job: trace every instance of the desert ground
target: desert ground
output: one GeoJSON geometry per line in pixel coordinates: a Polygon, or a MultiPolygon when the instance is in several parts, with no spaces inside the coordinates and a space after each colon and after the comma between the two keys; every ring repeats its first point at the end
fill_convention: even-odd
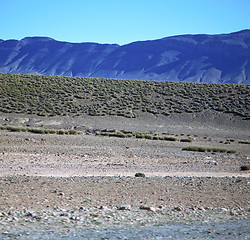
{"type": "Polygon", "coordinates": [[[167,233],[175,239],[246,239],[250,236],[248,232],[250,203],[249,182],[250,171],[241,171],[241,166],[250,164],[250,144],[239,144],[240,140],[250,140],[250,121],[233,115],[212,112],[208,111],[198,115],[192,114],[178,114],[167,117],[159,115],[140,113],[138,118],[76,116],[78,117],[43,117],[15,114],[0,114],[0,126],[8,125],[64,129],[75,129],[87,132],[79,135],[36,134],[27,132],[12,132],[5,130],[0,130],[0,238],[5,239],[84,239],[169,239],[164,237],[167,233]],[[113,129],[167,134],[179,138],[193,138],[193,143],[162,141],[145,139],[96,136],[94,131],[102,129],[113,129]],[[182,151],[183,147],[192,145],[197,146],[216,147],[235,150],[234,154],[182,151]],[[183,232],[167,228],[176,224],[182,224],[183,232]],[[135,177],[135,173],[144,173],[146,177],[135,177]],[[228,139],[234,139],[229,144],[225,144],[228,139]],[[209,224],[202,227],[194,224],[209,224]],[[126,228],[126,233],[122,232],[126,228]]]}

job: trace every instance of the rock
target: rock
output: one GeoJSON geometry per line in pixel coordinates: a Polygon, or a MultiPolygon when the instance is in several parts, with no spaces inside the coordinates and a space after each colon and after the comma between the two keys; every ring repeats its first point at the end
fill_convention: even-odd
{"type": "Polygon", "coordinates": [[[152,212],[156,212],[156,209],[153,207],[145,206],[141,205],[139,209],[144,210],[151,211],[152,212]]]}
{"type": "Polygon", "coordinates": [[[173,210],[178,211],[183,211],[183,208],[178,206],[173,208],[175,209],[173,210]]]}
{"type": "Polygon", "coordinates": [[[79,209],[79,210],[84,211],[87,209],[83,206],[82,205],[79,209]]]}
{"type": "Polygon", "coordinates": [[[35,215],[33,213],[29,212],[25,215],[28,217],[35,217],[35,215]]]}
{"type": "Polygon", "coordinates": [[[100,206],[100,208],[98,209],[103,210],[108,210],[110,209],[106,206],[100,206]]]}
{"type": "Polygon", "coordinates": [[[3,212],[0,212],[0,217],[3,217],[7,215],[3,212]]]}
{"type": "Polygon", "coordinates": [[[143,173],[139,173],[139,172],[135,174],[135,177],[145,177],[145,174],[143,173]]]}
{"type": "Polygon", "coordinates": [[[233,210],[235,209],[231,209],[230,211],[230,215],[233,216],[237,213],[233,210]]]}
{"type": "Polygon", "coordinates": [[[122,205],[116,208],[119,210],[131,210],[131,205],[122,205]]]}
{"type": "Polygon", "coordinates": [[[226,212],[229,211],[225,208],[220,208],[220,211],[222,212],[226,212]]]}
{"type": "Polygon", "coordinates": [[[202,211],[206,211],[206,209],[205,208],[201,206],[202,207],[198,207],[198,210],[202,211]]]}

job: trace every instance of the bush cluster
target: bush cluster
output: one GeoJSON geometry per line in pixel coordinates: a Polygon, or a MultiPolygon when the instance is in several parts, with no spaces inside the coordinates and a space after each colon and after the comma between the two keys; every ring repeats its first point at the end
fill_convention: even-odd
{"type": "Polygon", "coordinates": [[[193,146],[188,146],[190,147],[186,147],[182,148],[182,150],[187,151],[203,152],[210,152],[225,153],[236,153],[236,151],[234,150],[229,150],[221,148],[213,148],[209,147],[193,146]]]}
{"type": "MultiPolygon", "coordinates": [[[[173,141],[181,141],[177,138],[172,136],[166,136],[157,134],[153,134],[142,132],[135,132],[123,130],[106,130],[106,129],[104,130],[96,131],[96,135],[113,137],[126,138],[134,138],[143,139],[154,140],[173,141]]],[[[192,142],[191,138],[190,140],[189,138],[189,142],[192,142]]]]}
{"type": "Polygon", "coordinates": [[[250,141],[246,140],[240,140],[239,143],[242,144],[250,144],[250,141]]]}
{"type": "Polygon", "coordinates": [[[0,130],[8,130],[12,132],[29,132],[39,134],[52,134],[69,135],[75,135],[84,133],[82,131],[72,130],[59,129],[59,130],[54,129],[36,128],[25,127],[13,126],[0,126],[0,130]]]}

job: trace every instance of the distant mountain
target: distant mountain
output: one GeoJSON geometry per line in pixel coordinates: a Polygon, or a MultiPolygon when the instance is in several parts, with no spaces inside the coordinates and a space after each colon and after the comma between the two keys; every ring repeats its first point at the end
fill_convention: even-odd
{"type": "Polygon", "coordinates": [[[242,31],[228,34],[210,35],[183,35],[163,38],[158,40],[134,42],[129,44],[120,46],[115,44],[79,43],[60,42],[50,38],[44,37],[28,37],[21,40],[0,40],[0,72],[5,73],[55,75],[70,76],[93,77],[148,80],[154,80],[196,82],[219,83],[231,83],[250,84],[250,30],[244,30],[242,31]]]}

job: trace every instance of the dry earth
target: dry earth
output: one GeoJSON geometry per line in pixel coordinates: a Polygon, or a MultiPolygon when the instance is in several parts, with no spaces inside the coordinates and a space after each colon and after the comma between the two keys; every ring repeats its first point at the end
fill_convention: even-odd
{"type": "Polygon", "coordinates": [[[0,228],[3,233],[2,237],[10,238],[14,236],[21,239],[30,239],[25,235],[20,235],[20,229],[27,227],[31,229],[38,224],[45,226],[56,225],[69,228],[83,226],[97,229],[135,224],[146,226],[154,224],[165,224],[170,221],[225,221],[241,219],[249,219],[249,183],[249,171],[240,171],[241,165],[249,165],[250,149],[248,144],[239,144],[238,140],[249,140],[250,132],[249,121],[241,119],[229,114],[223,115],[208,112],[201,115],[183,115],[168,117],[141,114],[140,119],[127,119],[116,117],[58,117],[44,118],[35,116],[6,114],[0,116],[0,125],[8,124],[12,125],[72,129],[103,129],[108,128],[161,133],[166,132],[175,134],[177,138],[185,138],[189,135],[195,140],[191,143],[157,141],[142,139],[128,139],[89,135],[45,135],[0,131],[0,228]],[[236,150],[237,154],[187,152],[181,149],[190,145],[217,147],[236,150]],[[145,172],[146,178],[134,178],[136,172],[145,172]],[[233,138],[235,141],[225,145],[226,138],[233,138]],[[129,211],[119,211],[120,207],[129,211]]]}

